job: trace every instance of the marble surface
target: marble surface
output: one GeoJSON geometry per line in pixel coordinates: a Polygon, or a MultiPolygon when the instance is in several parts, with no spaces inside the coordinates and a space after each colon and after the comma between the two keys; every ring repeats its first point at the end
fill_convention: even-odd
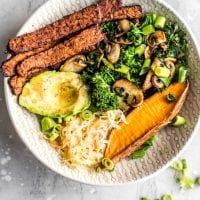
{"type": "MultiPolygon", "coordinates": [[[[61,200],[65,199],[78,200],[139,200],[141,196],[147,196],[153,199],[160,197],[163,194],[169,193],[173,195],[175,200],[200,200],[200,187],[196,187],[190,191],[180,191],[178,186],[175,181],[175,174],[171,169],[167,169],[156,177],[150,179],[144,182],[115,187],[97,187],[80,184],[60,176],[43,166],[31,153],[20,140],[11,123],[5,105],[3,90],[3,79],[1,75],[0,84],[0,170],[0,200],[61,200]]],[[[6,58],[5,47],[8,39],[14,36],[26,19],[42,4],[47,0],[0,0],[0,62],[6,58]]],[[[200,14],[200,0],[194,0],[188,1],[186,0],[167,0],[185,19],[192,29],[200,45],[200,26],[199,22],[200,14]]],[[[181,156],[182,158],[186,158],[189,164],[190,173],[192,177],[200,176],[200,159],[199,155],[200,149],[200,134],[198,129],[197,133],[192,142],[181,156]]]]}

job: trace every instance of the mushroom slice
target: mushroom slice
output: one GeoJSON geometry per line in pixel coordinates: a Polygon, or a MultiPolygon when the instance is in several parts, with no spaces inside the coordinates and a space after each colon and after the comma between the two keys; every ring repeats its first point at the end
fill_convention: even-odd
{"type": "Polygon", "coordinates": [[[163,66],[163,63],[156,57],[153,62],[151,66],[151,69],[154,71],[156,67],[160,67],[163,66]]]}
{"type": "Polygon", "coordinates": [[[113,88],[114,92],[118,91],[117,90],[117,89],[121,89],[121,95],[120,95],[124,102],[129,106],[133,107],[137,107],[141,105],[143,103],[144,97],[142,90],[138,89],[136,85],[129,81],[124,79],[120,79],[122,80],[118,80],[114,83],[113,88]]]}
{"type": "Polygon", "coordinates": [[[97,64],[97,68],[99,68],[103,58],[104,58],[104,51],[100,48],[98,49],[100,53],[100,56],[97,64]]]}
{"type": "Polygon", "coordinates": [[[162,89],[164,86],[164,84],[155,74],[152,78],[152,84],[155,88],[160,89],[162,89]]]}
{"type": "Polygon", "coordinates": [[[131,29],[129,20],[125,19],[123,19],[118,22],[119,26],[119,30],[125,32],[125,33],[129,31],[131,29]]]}
{"type": "Polygon", "coordinates": [[[165,62],[170,61],[174,63],[178,62],[177,61],[177,59],[173,57],[167,57],[169,58],[165,58],[164,62],[165,60],[165,62]]]}
{"type": "Polygon", "coordinates": [[[145,57],[145,59],[149,59],[151,56],[153,52],[153,48],[149,46],[148,45],[145,49],[144,55],[145,57]]]}
{"type": "Polygon", "coordinates": [[[168,47],[166,43],[161,43],[160,46],[164,52],[166,52],[168,48],[168,47]]]}
{"type": "Polygon", "coordinates": [[[146,76],[145,80],[142,87],[143,92],[144,92],[151,88],[152,86],[152,81],[151,83],[152,77],[154,74],[154,73],[151,69],[146,76]]]}
{"type": "Polygon", "coordinates": [[[133,19],[133,21],[135,25],[135,26],[139,26],[140,25],[140,21],[139,18],[135,18],[137,19],[133,19]]]}
{"type": "Polygon", "coordinates": [[[175,74],[176,68],[174,64],[174,62],[172,62],[172,61],[168,59],[167,61],[165,58],[165,62],[164,62],[166,67],[170,70],[170,79],[172,79],[173,78],[175,74]]]}
{"type": "Polygon", "coordinates": [[[146,76],[145,80],[142,87],[143,92],[147,91],[149,89],[153,86],[157,88],[159,80],[155,80],[157,79],[154,77],[154,69],[159,66],[163,66],[162,65],[161,61],[157,58],[155,58],[151,66],[151,68],[146,76]],[[154,82],[152,79],[152,78],[153,76],[154,78],[154,82]]]}
{"type": "Polygon", "coordinates": [[[129,42],[131,41],[126,42],[123,37],[119,37],[119,38],[114,40],[115,43],[122,45],[130,45],[134,43],[135,42],[129,42]]]}
{"type": "Polygon", "coordinates": [[[117,63],[118,59],[119,61],[120,53],[120,45],[116,43],[111,43],[113,44],[107,44],[106,47],[107,57],[110,62],[114,64],[117,63]]]}
{"type": "Polygon", "coordinates": [[[86,57],[83,55],[77,55],[65,61],[65,63],[61,66],[60,71],[68,72],[68,71],[72,72],[76,72],[76,73],[80,72],[86,67],[87,67],[86,61],[86,57]]]}
{"type": "Polygon", "coordinates": [[[125,32],[121,32],[121,33],[115,35],[114,37],[117,38],[121,38],[124,34],[125,36],[125,32]]]}
{"type": "Polygon", "coordinates": [[[150,46],[153,47],[154,47],[165,42],[166,42],[166,36],[164,32],[162,31],[156,31],[150,35],[147,41],[150,46]]]}

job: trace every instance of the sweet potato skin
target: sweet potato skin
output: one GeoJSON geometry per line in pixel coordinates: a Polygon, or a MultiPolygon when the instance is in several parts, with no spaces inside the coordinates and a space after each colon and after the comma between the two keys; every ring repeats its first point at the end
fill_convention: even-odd
{"type": "MultiPolygon", "coordinates": [[[[121,129],[114,129],[111,133],[109,137],[109,143],[105,153],[105,157],[111,158],[115,164],[116,163],[128,156],[138,148],[145,142],[154,134],[163,127],[171,122],[171,121],[177,114],[180,110],[184,102],[188,92],[189,87],[189,83],[177,83],[172,85],[160,94],[158,93],[149,98],[145,102],[142,106],[137,108],[130,113],[127,117],[128,125],[123,123],[120,125],[121,129]],[[162,101],[165,101],[168,109],[170,108],[170,112],[169,110],[164,117],[160,119],[160,121],[156,123],[157,119],[152,122],[151,118],[145,117],[147,118],[146,123],[152,123],[152,126],[147,127],[150,129],[146,130],[145,129],[145,123],[140,123],[141,118],[144,119],[144,115],[139,118],[140,112],[146,105],[149,106],[147,102],[151,102],[155,95],[162,97],[162,101]],[[166,95],[170,92],[176,94],[177,102],[169,104],[166,100],[166,95]],[[141,135],[134,135],[135,127],[133,126],[140,127],[140,130],[145,130],[141,135]],[[176,91],[174,92],[173,88],[176,88],[176,91]],[[137,116],[137,119],[133,118],[137,116]],[[132,139],[130,142],[130,137],[132,139]],[[133,121],[136,120],[136,123],[133,121]]],[[[161,114],[162,114],[166,111],[160,109],[155,112],[161,114]]],[[[153,108],[149,108],[150,110],[146,112],[148,112],[153,108]]]]}

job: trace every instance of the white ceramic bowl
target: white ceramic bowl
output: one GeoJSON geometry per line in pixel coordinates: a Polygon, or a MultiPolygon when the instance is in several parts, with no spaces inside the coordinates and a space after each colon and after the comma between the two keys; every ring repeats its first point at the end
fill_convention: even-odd
{"type": "MultiPolygon", "coordinates": [[[[168,127],[160,131],[159,138],[152,149],[148,151],[147,155],[145,158],[138,160],[133,160],[125,159],[118,164],[117,163],[116,169],[113,173],[105,172],[98,174],[91,170],[75,171],[70,169],[61,163],[60,158],[57,152],[43,139],[43,135],[40,130],[38,121],[35,115],[28,112],[20,107],[17,103],[17,98],[13,96],[5,78],[5,95],[10,116],[18,134],[27,146],[36,157],[49,168],[62,175],[71,179],[88,184],[101,185],[116,185],[143,180],[159,172],[163,169],[169,166],[173,159],[184,149],[191,139],[195,132],[194,129],[198,121],[200,110],[200,60],[197,44],[191,31],[176,12],[167,4],[159,0],[124,0],[124,5],[129,5],[133,2],[142,5],[144,12],[152,11],[167,16],[169,19],[177,21],[183,29],[187,32],[187,37],[189,42],[190,56],[189,54],[190,74],[190,79],[191,85],[188,97],[184,106],[181,112],[186,116],[188,124],[184,127],[175,129],[175,128],[168,127]],[[162,154],[163,147],[169,150],[167,154],[162,154]]],[[[65,15],[69,14],[95,2],[95,0],[50,0],[37,10],[29,19],[21,29],[18,34],[19,35],[23,33],[33,31],[60,18],[65,15]]]]}

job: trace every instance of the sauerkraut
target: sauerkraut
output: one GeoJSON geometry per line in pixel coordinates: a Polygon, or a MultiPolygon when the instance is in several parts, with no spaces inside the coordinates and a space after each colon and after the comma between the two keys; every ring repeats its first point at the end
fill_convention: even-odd
{"type": "Polygon", "coordinates": [[[104,152],[108,141],[108,135],[113,128],[119,128],[119,122],[125,122],[125,116],[121,110],[114,110],[101,113],[94,113],[90,120],[87,121],[78,116],[67,122],[65,126],[62,131],[62,135],[65,139],[65,146],[62,150],[62,154],[64,158],[64,162],[66,162],[71,168],[88,167],[95,167],[101,160],[104,156],[104,152]]]}

